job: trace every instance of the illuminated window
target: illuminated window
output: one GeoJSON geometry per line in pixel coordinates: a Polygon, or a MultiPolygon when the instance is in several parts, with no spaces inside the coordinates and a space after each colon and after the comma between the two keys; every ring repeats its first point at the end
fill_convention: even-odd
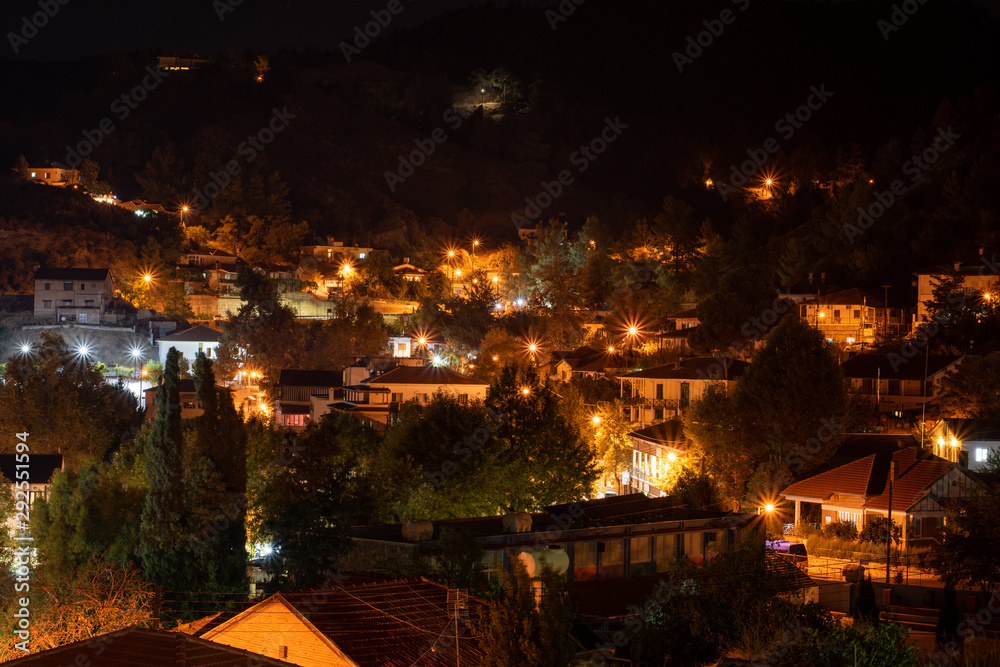
{"type": "Polygon", "coordinates": [[[975,449],[975,461],[982,463],[988,461],[989,452],[989,448],[980,447],[975,449]]]}

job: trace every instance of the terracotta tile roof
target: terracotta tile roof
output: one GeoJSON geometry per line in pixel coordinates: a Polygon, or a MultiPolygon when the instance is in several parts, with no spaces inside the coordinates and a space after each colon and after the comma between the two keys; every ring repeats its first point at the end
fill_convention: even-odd
{"type": "Polygon", "coordinates": [[[132,627],[121,631],[99,635],[93,638],[60,646],[5,663],[9,665],[21,665],[33,667],[61,667],[65,665],[84,664],[103,667],[133,667],[138,664],[147,667],[174,667],[179,664],[188,667],[244,667],[251,664],[255,665],[281,667],[292,664],[260,655],[177,632],[157,631],[132,627]]]}
{"type": "Polygon", "coordinates": [[[780,492],[782,496],[814,499],[817,503],[835,494],[861,496],[866,499],[865,507],[871,509],[888,510],[888,479],[891,460],[896,463],[896,478],[893,488],[893,508],[897,510],[907,509],[921,499],[930,485],[954,465],[948,461],[928,454],[917,448],[909,448],[892,452],[891,458],[887,453],[873,454],[858,460],[793,484],[780,492]]]}
{"type": "MultiPolygon", "coordinates": [[[[321,591],[278,594],[360,667],[403,667],[444,664],[455,664],[454,619],[448,604],[448,588],[424,578],[376,582],[321,591]]],[[[461,664],[471,666],[483,664],[478,644],[460,624],[459,647],[461,664]]],[[[485,609],[486,602],[469,596],[469,618],[473,623],[485,609]]]]}
{"type": "Polygon", "coordinates": [[[445,367],[425,366],[418,367],[412,366],[399,366],[376,377],[363,381],[366,385],[375,386],[386,384],[422,384],[439,386],[444,385],[485,385],[489,384],[445,367]]]}
{"type": "Polygon", "coordinates": [[[627,374],[624,378],[645,379],[687,379],[710,380],[733,380],[744,373],[749,364],[744,361],[721,357],[717,358],[709,357],[697,357],[681,361],[678,365],[672,364],[651,368],[627,374]]]}

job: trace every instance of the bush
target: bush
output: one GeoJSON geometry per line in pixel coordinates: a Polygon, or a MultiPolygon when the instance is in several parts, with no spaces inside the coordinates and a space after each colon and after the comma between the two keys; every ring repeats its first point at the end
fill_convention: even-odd
{"type": "MultiPolygon", "coordinates": [[[[863,529],[857,538],[861,541],[876,544],[886,544],[887,532],[890,530],[888,525],[889,521],[887,517],[872,517],[867,520],[863,529]]],[[[893,520],[891,523],[891,533],[893,543],[897,545],[901,544],[901,526],[893,520]]]]}
{"type": "Polygon", "coordinates": [[[822,534],[826,537],[844,540],[858,540],[858,533],[854,524],[847,521],[838,521],[825,524],[822,529],[822,534]]]}

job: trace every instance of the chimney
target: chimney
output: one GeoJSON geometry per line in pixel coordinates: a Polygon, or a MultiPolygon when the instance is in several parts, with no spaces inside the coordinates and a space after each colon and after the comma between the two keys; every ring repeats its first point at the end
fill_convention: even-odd
{"type": "Polygon", "coordinates": [[[961,262],[957,261],[955,262],[954,263],[954,271],[956,272],[960,271],[961,267],[961,262]]]}
{"type": "Polygon", "coordinates": [[[408,257],[404,257],[403,262],[405,264],[409,264],[410,262],[410,258],[408,257]]]}

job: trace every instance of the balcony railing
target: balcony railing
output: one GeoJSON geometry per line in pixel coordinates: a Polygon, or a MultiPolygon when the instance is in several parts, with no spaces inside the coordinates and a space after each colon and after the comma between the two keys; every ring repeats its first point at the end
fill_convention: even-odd
{"type": "Polygon", "coordinates": [[[638,406],[648,408],[653,408],[678,409],[680,402],[676,399],[633,397],[626,397],[622,399],[624,405],[638,406]]]}

